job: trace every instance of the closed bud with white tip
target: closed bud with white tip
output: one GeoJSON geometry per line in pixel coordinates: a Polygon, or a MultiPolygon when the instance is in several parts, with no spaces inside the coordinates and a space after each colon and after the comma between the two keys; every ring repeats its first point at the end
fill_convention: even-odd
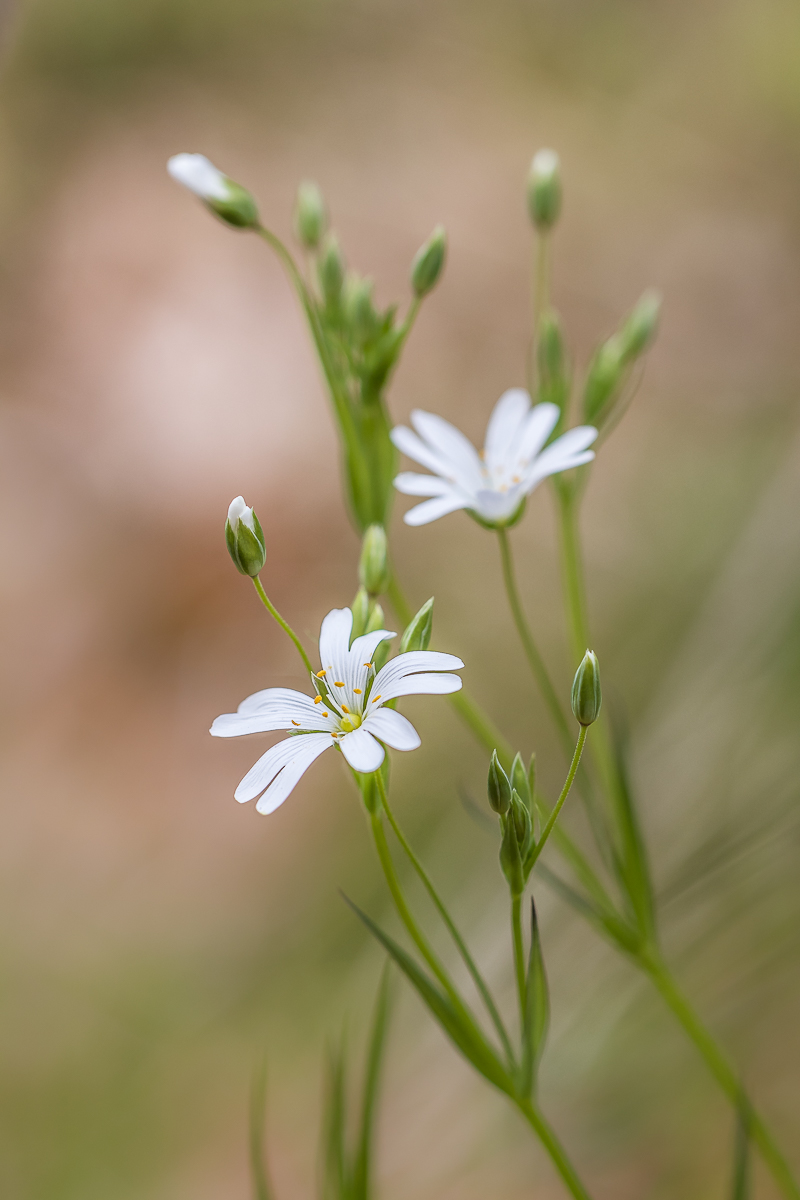
{"type": "Polygon", "coordinates": [[[238,496],[230,504],[225,527],[226,541],[230,555],[239,572],[252,578],[257,576],[264,566],[266,555],[264,536],[260,523],[252,507],[246,505],[242,496],[238,496]]]}

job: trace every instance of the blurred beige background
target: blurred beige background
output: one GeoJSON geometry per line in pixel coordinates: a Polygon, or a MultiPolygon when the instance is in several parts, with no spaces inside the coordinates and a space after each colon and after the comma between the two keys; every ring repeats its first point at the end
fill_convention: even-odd
{"type": "MultiPolygon", "coordinates": [[[[246,1108],[250,1071],[266,1045],[271,1063],[270,1149],[281,1198],[313,1194],[321,1050],[346,1019],[357,1047],[382,961],[338,898],[338,887],[390,922],[357,800],[333,756],[324,756],[280,812],[267,820],[231,797],[257,746],[209,739],[209,722],[259,686],[300,683],[293,655],[228,560],[221,531],[228,500],[240,491],[259,511],[270,549],[264,579],[274,600],[310,641],[324,612],[352,599],[358,546],[340,503],[337,449],[320,381],[290,289],[263,245],[225,229],[165,176],[169,153],[201,150],[257,194],[265,221],[289,238],[294,190],[303,177],[321,183],[352,266],[375,277],[380,301],[406,300],[409,259],[438,220],[448,227],[451,251],[444,281],[425,307],[391,391],[397,420],[417,404],[448,415],[478,440],[500,390],[522,382],[530,312],[524,179],[532,151],[550,144],[562,155],[566,194],[553,289],[579,366],[648,284],[665,293],[663,328],[633,408],[595,466],[585,517],[593,614],[606,691],[631,720],[637,786],[662,899],[665,940],[681,980],[746,1077],[798,1163],[800,938],[798,747],[800,660],[800,441],[798,437],[800,14],[791,0],[496,0],[463,0],[32,0],[7,15],[0,103],[0,486],[3,492],[3,824],[0,853],[0,1194],[20,1200],[232,1200],[247,1196],[246,1108]]],[[[543,889],[540,896],[554,1010],[541,1099],[599,1199],[726,1197],[733,1132],[729,1111],[645,984],[543,889]]],[[[485,1093],[402,989],[388,1058],[380,1144],[381,1194],[388,1199],[561,1196],[542,1155],[498,1097],[485,1093]]],[[[470,687],[554,785],[561,763],[511,634],[490,537],[458,513],[422,531],[403,528],[397,513],[396,558],[413,601],[435,593],[438,643],[466,658],[470,687]]],[[[405,706],[424,734],[422,750],[395,765],[396,806],[500,992],[509,992],[505,905],[494,840],[463,812],[459,787],[482,803],[486,762],[444,703],[433,697],[405,706]]],[[[514,536],[527,603],[560,686],[569,686],[548,493],[542,488],[514,536]]]]}

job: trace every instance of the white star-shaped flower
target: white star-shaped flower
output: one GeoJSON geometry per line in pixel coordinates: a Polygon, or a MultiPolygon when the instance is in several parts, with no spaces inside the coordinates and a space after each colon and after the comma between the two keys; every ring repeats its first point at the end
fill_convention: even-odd
{"type": "Polygon", "coordinates": [[[423,525],[456,510],[467,509],[491,525],[507,525],[518,513],[524,500],[545,477],[589,462],[595,454],[588,448],[598,435],[594,426],[575,427],[544,447],[560,416],[558,406],[545,402],[532,407],[529,395],[524,389],[510,389],[503,394],[493,410],[487,429],[484,450],[479,454],[465,435],[443,418],[417,409],[411,413],[411,422],[416,432],[402,425],[392,429],[392,442],[405,454],[434,473],[428,476],[405,471],[394,479],[396,489],[405,494],[432,498],[406,512],[404,519],[408,525],[423,525]]]}
{"type": "Polygon", "coordinates": [[[463,661],[450,654],[421,651],[399,654],[376,673],[372,658],[380,642],[396,636],[392,631],[378,630],[356,638],[350,646],[353,616],[349,608],[332,610],[322,622],[319,645],[322,670],[314,677],[318,692],[315,698],[287,688],[271,688],[255,693],[242,702],[236,713],[224,714],[214,721],[210,731],[214,736],[229,737],[284,729],[292,736],[277,743],[264,754],[242,780],[234,793],[237,801],[246,802],[260,796],[256,806],[259,813],[270,814],[283,803],[312,762],[325,750],[336,746],[353,769],[365,774],[379,769],[385,756],[384,744],[401,751],[417,749],[421,740],[411,723],[397,711],[383,707],[389,700],[412,694],[449,694],[462,688],[461,677],[446,672],[463,667],[463,661]]]}

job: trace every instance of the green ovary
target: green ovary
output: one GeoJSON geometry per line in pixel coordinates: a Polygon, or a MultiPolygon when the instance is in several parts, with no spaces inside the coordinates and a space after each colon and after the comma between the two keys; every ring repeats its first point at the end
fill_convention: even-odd
{"type": "Polygon", "coordinates": [[[362,722],[362,718],[360,715],[353,713],[349,713],[341,719],[341,730],[347,733],[351,732],[361,726],[362,722]]]}

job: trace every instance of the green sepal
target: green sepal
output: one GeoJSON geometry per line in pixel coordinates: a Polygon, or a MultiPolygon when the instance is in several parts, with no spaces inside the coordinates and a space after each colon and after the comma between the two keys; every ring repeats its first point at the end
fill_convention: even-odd
{"type": "MultiPolygon", "coordinates": [[[[391,651],[391,640],[387,638],[380,642],[372,656],[372,660],[374,664],[376,675],[387,662],[391,651]]],[[[377,628],[383,628],[382,624],[377,628]]],[[[386,703],[392,703],[391,701],[386,703]]]]}
{"type": "MultiPolygon", "coordinates": [[[[385,629],[385,616],[384,611],[379,602],[374,602],[370,608],[365,633],[369,633],[385,629]]],[[[381,646],[386,643],[380,643],[381,646]]],[[[376,670],[379,669],[376,664],[376,670]]]]}
{"type": "Polygon", "coordinates": [[[228,194],[224,199],[210,198],[205,198],[204,202],[209,210],[222,221],[231,227],[239,229],[253,229],[259,226],[260,220],[257,206],[253,197],[245,188],[226,177],[225,184],[228,194]]]}
{"type": "Polygon", "coordinates": [[[254,531],[242,521],[238,521],[235,533],[229,520],[226,520],[225,529],[226,544],[231,557],[239,572],[252,578],[258,575],[263,568],[266,558],[265,540],[262,528],[255,512],[252,512],[254,531]]]}
{"type": "Polygon", "coordinates": [[[549,992],[541,946],[537,915],[534,900],[531,896],[531,933],[529,958],[526,981],[525,1010],[522,1032],[521,1092],[528,1097],[535,1087],[537,1068],[543,1050],[549,1024],[550,1011],[549,992]]]}
{"type": "Polygon", "coordinates": [[[351,647],[354,640],[365,633],[370,610],[370,601],[366,590],[363,585],[359,589],[350,607],[353,615],[353,621],[350,642],[351,647]]]}
{"type": "Polygon", "coordinates": [[[511,802],[511,785],[495,749],[492,753],[487,778],[487,793],[490,806],[496,813],[502,817],[508,812],[511,802]]]}
{"type": "Polygon", "coordinates": [[[583,726],[589,726],[597,720],[602,704],[599,666],[596,655],[588,649],[578,668],[573,681],[571,696],[572,711],[577,721],[583,726]]]}
{"type": "Polygon", "coordinates": [[[390,577],[387,535],[382,524],[373,523],[367,529],[363,537],[359,566],[359,574],[360,582],[371,596],[379,596],[385,593],[389,585],[390,577]]]}
{"type": "Polygon", "coordinates": [[[335,235],[331,234],[326,238],[317,267],[318,278],[321,291],[327,308],[337,310],[341,300],[345,274],[344,264],[338,240],[335,235]]]}
{"type": "Polygon", "coordinates": [[[399,652],[402,653],[427,650],[432,636],[432,623],[434,599],[432,596],[418,611],[404,631],[401,638],[399,652]]]}
{"type": "Polygon", "coordinates": [[[401,947],[346,896],[346,902],[385,949],[412,985],[434,1018],[459,1051],[481,1075],[501,1091],[510,1096],[515,1096],[514,1081],[475,1023],[458,1011],[452,1002],[401,947]]]}
{"type": "Polygon", "coordinates": [[[495,532],[499,529],[510,529],[517,525],[524,515],[527,501],[527,496],[522,498],[518,507],[510,517],[501,521],[490,521],[484,518],[473,509],[465,509],[466,513],[478,524],[483,528],[490,531],[495,532]]]}
{"type": "Polygon", "coordinates": [[[325,203],[319,187],[314,182],[304,182],[299,185],[294,216],[294,229],[299,242],[309,250],[316,249],[327,227],[327,213],[325,203]]]}
{"type": "Polygon", "coordinates": [[[531,825],[530,816],[516,793],[512,792],[511,805],[505,816],[501,818],[502,838],[500,853],[501,868],[509,886],[512,896],[517,897],[523,893],[526,881],[524,863],[526,832],[530,835],[531,825]],[[527,816],[527,830],[524,822],[527,816]]]}
{"type": "Polygon", "coordinates": [[[440,277],[444,266],[446,255],[446,233],[444,227],[439,225],[434,230],[431,236],[416,254],[411,267],[411,285],[416,297],[421,298],[430,292],[436,285],[440,277]]]}
{"type": "Polygon", "coordinates": [[[551,310],[542,316],[539,326],[536,356],[537,360],[538,388],[537,401],[555,404],[561,415],[550,438],[557,436],[563,425],[570,392],[570,380],[569,369],[560,322],[556,313],[551,310]]]}
{"type": "Polygon", "coordinates": [[[510,782],[511,786],[517,793],[530,814],[532,811],[532,795],[529,782],[528,775],[525,769],[521,755],[517,753],[513,761],[510,776],[510,782]]]}

